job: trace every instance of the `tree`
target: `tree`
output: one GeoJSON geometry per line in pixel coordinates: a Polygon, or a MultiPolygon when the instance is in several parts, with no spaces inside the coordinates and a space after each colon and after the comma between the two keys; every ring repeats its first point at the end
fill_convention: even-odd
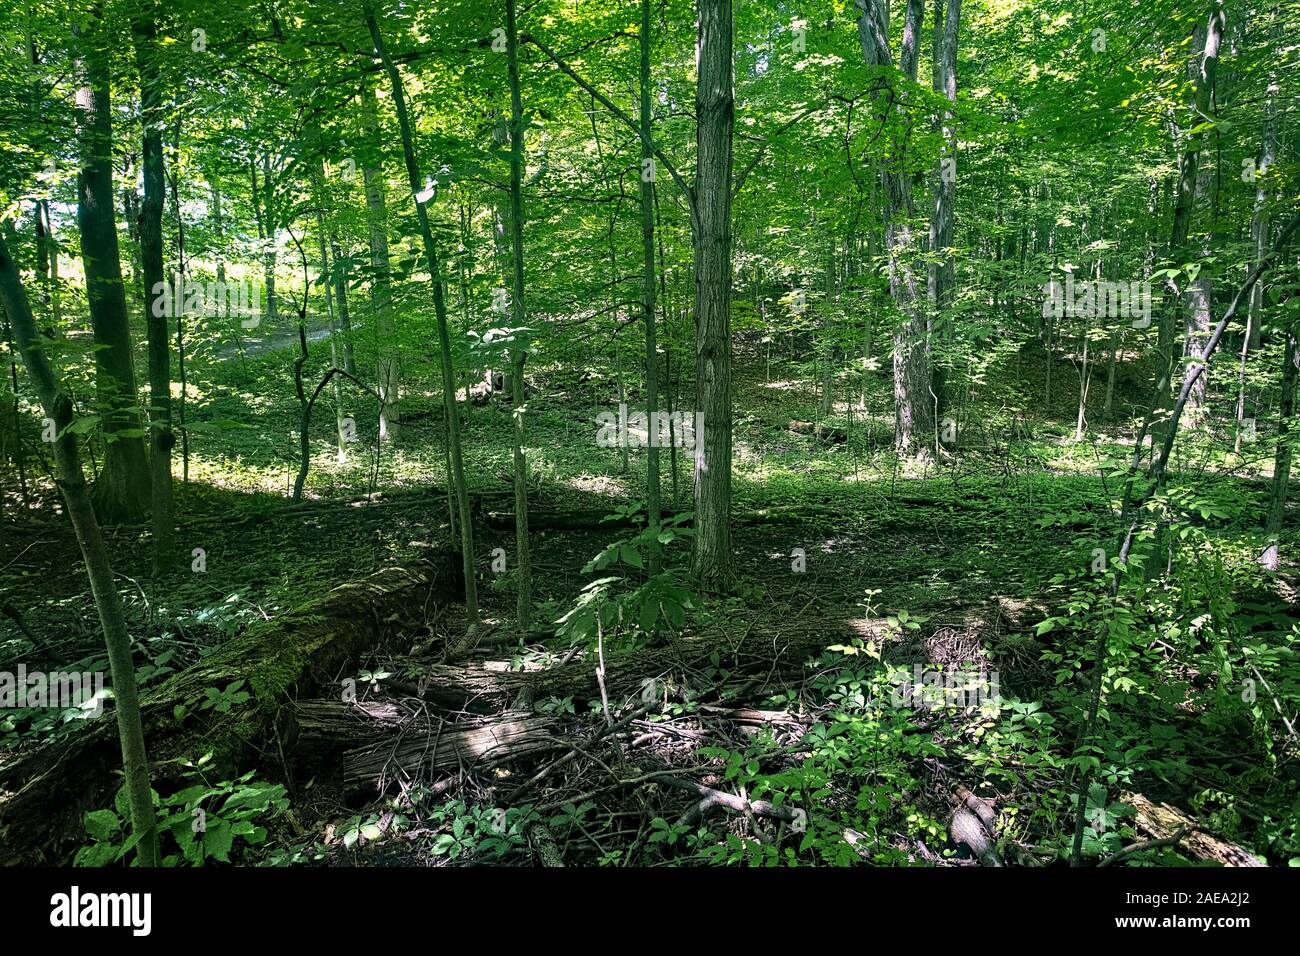
{"type": "Polygon", "coordinates": [[[362,169],[366,200],[370,261],[373,274],[370,285],[372,311],[378,321],[382,338],[388,344],[379,360],[377,380],[382,402],[380,414],[380,436],[385,439],[390,437],[400,417],[400,369],[392,311],[391,270],[387,232],[388,220],[385,191],[385,182],[379,145],[383,135],[374,98],[376,93],[370,89],[368,81],[363,79],[360,97],[362,118],[372,139],[375,161],[366,163],[362,169]]]}
{"type": "Polygon", "coordinates": [[[411,124],[407,109],[403,85],[397,68],[389,56],[370,0],[362,0],[363,16],[372,41],[374,50],[389,78],[394,106],[397,116],[410,189],[415,206],[432,288],[439,342],[443,406],[446,417],[452,483],[456,491],[466,594],[466,611],[471,630],[476,627],[479,615],[474,560],[473,538],[468,491],[462,457],[459,418],[455,412],[455,370],[452,358],[449,329],[440,256],[434,240],[425,201],[421,200],[424,188],[418,162],[415,156],[411,124]]]}
{"type": "MultiPolygon", "coordinates": [[[[900,455],[911,455],[923,450],[933,427],[926,316],[922,304],[914,244],[916,238],[911,221],[914,214],[910,174],[904,162],[907,140],[906,120],[897,118],[888,107],[895,97],[906,98],[906,90],[894,90],[889,97],[873,94],[879,124],[892,130],[890,157],[881,163],[879,175],[891,297],[902,318],[894,337],[895,448],[900,455]]],[[[854,0],[859,11],[858,31],[865,63],[888,72],[893,65],[888,33],[888,9],[883,0],[854,0]]],[[[899,68],[906,83],[915,83],[920,27],[924,9],[923,0],[908,0],[899,57],[899,68]]],[[[889,74],[885,71],[882,82],[890,84],[889,74]]]]}
{"type": "Polygon", "coordinates": [[[55,374],[39,337],[24,286],[4,236],[0,236],[0,302],[11,323],[27,369],[37,390],[46,415],[53,421],[57,436],[54,445],[59,486],[83,556],[108,653],[133,831],[138,838],[137,858],[142,866],[159,866],[160,856],[130,639],[102,533],[88,494],[76,436],[69,428],[73,423],[72,403],[55,374]]]}
{"type": "Polygon", "coordinates": [[[524,369],[527,356],[525,285],[523,183],[523,145],[527,126],[523,111],[519,73],[518,38],[515,0],[506,0],[506,22],[508,69],[511,105],[510,152],[510,206],[512,307],[512,364],[513,474],[515,499],[517,616],[520,633],[530,628],[532,611],[532,569],[529,544],[528,517],[528,465],[524,450],[525,427],[524,369]]]}
{"type": "Polygon", "coordinates": [[[78,223],[87,295],[95,343],[97,401],[106,445],[103,466],[92,493],[98,514],[107,522],[140,521],[148,511],[151,484],[137,399],[131,340],[115,220],[112,166],[112,131],[109,76],[110,38],[98,16],[92,16],[90,26],[75,28],[79,77],[76,98],[80,124],[81,169],[78,176],[78,223]]]}
{"type": "MultiPolygon", "coordinates": [[[[1191,125],[1185,134],[1185,143],[1179,158],[1172,231],[1169,246],[1171,268],[1181,268],[1186,257],[1192,220],[1196,206],[1198,172],[1204,135],[1204,120],[1209,114],[1226,14],[1219,0],[1214,0],[1203,27],[1198,26],[1196,33],[1198,50],[1192,71],[1194,98],[1191,125]]],[[[1150,417],[1153,422],[1153,449],[1156,436],[1163,431],[1175,366],[1173,351],[1176,307],[1165,310],[1159,326],[1156,401],[1150,417]]],[[[1203,310],[1208,310],[1208,300],[1203,287],[1194,284],[1187,300],[1189,309],[1196,310],[1198,302],[1203,310]]]]}
{"type": "MultiPolygon", "coordinates": [[[[932,319],[929,331],[932,344],[936,337],[946,337],[948,320],[943,317],[950,304],[955,268],[951,250],[954,234],[956,179],[956,132],[953,126],[953,112],[951,108],[943,111],[939,123],[943,144],[932,175],[933,209],[930,226],[930,251],[935,260],[930,264],[928,289],[932,319]]],[[[958,42],[961,0],[935,0],[934,17],[933,86],[955,109],[956,99],[956,58],[958,42]]],[[[932,386],[936,418],[944,413],[946,401],[946,375],[942,363],[932,363],[932,386]]]]}
{"type": "Polygon", "coordinates": [[[732,66],[733,29],[731,0],[697,0],[696,176],[692,189],[695,289],[697,414],[703,415],[703,436],[695,435],[695,512],[696,532],[692,571],[698,580],[707,587],[722,589],[731,579],[732,430],[731,333],[732,240],[732,184],[734,101],[732,66]]]}
{"type": "MultiPolygon", "coordinates": [[[[640,200],[643,264],[642,289],[642,304],[645,335],[645,388],[646,412],[650,427],[650,439],[646,453],[647,520],[650,528],[658,528],[661,522],[661,505],[658,414],[658,351],[656,331],[656,298],[654,176],[653,135],[651,105],[651,11],[650,0],[640,0],[641,17],[639,37],[639,102],[638,119],[641,153],[640,200]]],[[[660,570],[661,556],[657,539],[651,545],[649,565],[652,575],[660,570]]]]}
{"type": "Polygon", "coordinates": [[[141,258],[147,309],[145,317],[148,343],[150,398],[150,438],[151,508],[154,574],[163,574],[175,567],[171,453],[176,440],[172,431],[169,318],[158,290],[166,288],[163,260],[162,222],[165,186],[160,79],[157,61],[155,9],[151,2],[133,23],[136,63],[141,86],[142,155],[144,190],[140,216],[141,258]]]}
{"type": "Polygon", "coordinates": [[[1265,525],[1266,546],[1259,558],[1260,565],[1271,571],[1278,571],[1281,562],[1280,537],[1284,522],[1295,439],[1293,432],[1295,417],[1295,403],[1300,353],[1297,344],[1300,327],[1294,321],[1286,331],[1281,380],[1281,393],[1278,416],[1278,427],[1273,476],[1265,525]]]}

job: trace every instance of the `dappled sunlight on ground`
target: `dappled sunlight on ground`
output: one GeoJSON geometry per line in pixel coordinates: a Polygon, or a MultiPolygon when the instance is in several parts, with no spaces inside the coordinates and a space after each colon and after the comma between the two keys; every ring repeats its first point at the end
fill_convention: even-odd
{"type": "Polygon", "coordinates": [[[626,479],[605,475],[600,476],[584,474],[564,479],[559,482],[562,487],[588,494],[595,494],[610,497],[627,495],[628,491],[626,479]]]}

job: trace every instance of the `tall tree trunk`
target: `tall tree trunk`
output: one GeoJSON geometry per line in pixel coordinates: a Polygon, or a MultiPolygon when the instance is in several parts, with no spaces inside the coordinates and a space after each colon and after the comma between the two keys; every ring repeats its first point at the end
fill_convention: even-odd
{"type": "MultiPolygon", "coordinates": [[[[1204,25],[1197,28],[1193,36],[1200,52],[1192,71],[1195,93],[1189,131],[1180,157],[1172,231],[1169,248],[1169,262],[1176,267],[1186,261],[1187,246],[1195,205],[1200,155],[1204,132],[1198,129],[1209,114],[1226,14],[1218,0],[1214,0],[1204,25]]],[[[1158,334],[1157,386],[1154,406],[1149,417],[1158,422],[1166,420],[1176,362],[1174,358],[1174,329],[1179,303],[1175,300],[1162,313],[1158,334]]],[[[1156,438],[1165,431],[1162,423],[1151,427],[1154,449],[1160,445],[1156,438]]]]}
{"type": "MultiPolygon", "coordinates": [[[[930,245],[934,260],[929,266],[928,289],[932,317],[929,330],[931,343],[950,338],[950,324],[943,320],[943,312],[949,307],[955,272],[953,258],[949,252],[953,242],[955,220],[956,132],[953,123],[953,108],[943,111],[940,122],[943,144],[932,175],[934,197],[930,233],[930,245]]],[[[956,58],[959,30],[961,0],[935,0],[933,87],[955,108],[956,98],[956,58]]],[[[933,362],[931,376],[936,416],[942,416],[946,409],[946,369],[942,362],[933,362]]]]}
{"type": "Polygon", "coordinates": [[[153,569],[156,575],[167,574],[175,565],[171,453],[175,443],[171,420],[170,337],[167,310],[163,308],[166,287],[162,227],[165,192],[165,171],[162,132],[163,122],[156,42],[156,10],[151,3],[145,14],[133,24],[135,55],[141,90],[142,147],[144,191],[140,219],[140,242],[145,293],[150,393],[150,450],[153,569]]]}
{"type": "MultiPolygon", "coordinates": [[[[335,368],[342,367],[352,376],[352,371],[339,364],[339,332],[336,321],[334,290],[334,285],[330,278],[331,268],[326,236],[325,191],[325,178],[322,164],[312,172],[317,200],[316,210],[319,268],[326,304],[326,312],[329,326],[331,365],[335,368]]],[[[345,463],[347,458],[347,441],[344,417],[342,381],[340,376],[334,375],[331,382],[335,407],[336,441],[336,460],[339,465],[345,463]]]]}
{"type": "MultiPolygon", "coordinates": [[[[1199,353],[1213,325],[1213,282],[1209,260],[1214,248],[1214,226],[1209,224],[1199,238],[1197,253],[1202,262],[1202,268],[1187,290],[1186,318],[1186,334],[1184,344],[1184,358],[1193,357],[1199,353]]],[[[1208,163],[1201,163],[1197,176],[1195,198],[1198,207],[1211,209],[1211,215],[1217,217],[1219,175],[1208,163]]],[[[1188,414],[1190,421],[1198,421],[1202,415],[1206,401],[1209,373],[1199,376],[1191,394],[1188,414]]]]}
{"type": "Polygon", "coordinates": [[[278,323],[278,299],[276,288],[278,219],[275,212],[274,194],[275,190],[269,152],[262,155],[263,182],[262,197],[264,208],[262,217],[265,231],[265,237],[263,249],[263,263],[267,321],[273,326],[278,323]]]}
{"type": "Polygon", "coordinates": [[[27,368],[46,413],[55,423],[58,436],[54,444],[59,484],[81,550],[106,643],[114,692],[114,708],[119,732],[133,833],[140,837],[136,853],[141,866],[160,865],[159,845],[150,787],[149,772],[129,636],[100,527],[90,501],[75,435],[68,430],[73,420],[72,402],[61,386],[44,351],[18,270],[4,237],[0,235],[0,301],[13,326],[27,368]]]}
{"type": "MultiPolygon", "coordinates": [[[[1279,144],[1277,98],[1280,90],[1275,75],[1271,75],[1266,94],[1260,160],[1256,170],[1256,195],[1250,230],[1250,237],[1255,261],[1259,261],[1267,252],[1270,227],[1270,190],[1268,172],[1276,160],[1279,144]]],[[[1261,282],[1253,288],[1248,307],[1248,323],[1242,346],[1238,382],[1238,393],[1236,415],[1237,427],[1234,451],[1240,452],[1242,427],[1245,416],[1246,372],[1249,353],[1260,348],[1260,332],[1263,315],[1265,285],[1261,282]]]]}
{"type": "Polygon", "coordinates": [[[1123,343],[1123,331],[1121,326],[1117,324],[1112,330],[1109,345],[1109,359],[1105,397],[1102,415],[1104,420],[1109,423],[1113,418],[1113,404],[1118,356],[1123,343]]]}
{"type": "MultiPolygon", "coordinates": [[[[885,103],[893,100],[876,95],[877,119],[881,124],[902,123],[905,131],[892,134],[891,159],[880,164],[880,178],[891,297],[902,316],[894,337],[895,448],[901,456],[922,453],[933,430],[926,315],[918,275],[922,267],[915,262],[911,176],[900,161],[906,145],[906,115],[889,116],[885,103]]],[[[888,11],[885,0],[854,0],[859,12],[858,29],[865,62],[870,66],[887,67],[893,65],[888,36],[888,11]]],[[[908,0],[898,66],[906,79],[915,81],[920,27],[924,9],[923,0],[908,0]]]]}
{"type": "Polygon", "coordinates": [[[330,254],[334,263],[333,276],[334,299],[337,304],[337,315],[342,344],[343,370],[355,377],[356,373],[352,323],[351,325],[348,292],[348,258],[343,256],[337,227],[333,218],[333,206],[328,219],[328,228],[330,243],[330,254]]]}
{"type": "Polygon", "coordinates": [[[59,285],[59,247],[53,231],[48,199],[40,199],[37,204],[38,238],[38,255],[45,252],[41,259],[42,266],[48,266],[48,271],[43,267],[40,271],[44,316],[47,323],[46,334],[51,337],[55,337],[61,324],[59,285]]]}
{"type": "Polygon", "coordinates": [[[693,573],[704,586],[718,589],[728,586],[732,577],[730,536],[732,411],[731,378],[732,189],[734,100],[733,83],[733,25],[731,0],[697,0],[697,167],[693,192],[695,225],[693,251],[695,278],[697,414],[703,416],[702,435],[695,433],[695,540],[693,573]]]}
{"type": "Polygon", "coordinates": [[[331,321],[331,352],[342,354],[342,364],[335,360],[334,364],[354,378],[356,374],[352,329],[347,291],[347,261],[342,253],[334,195],[322,159],[316,172],[319,214],[318,228],[322,231],[322,238],[328,240],[328,254],[326,258],[334,264],[331,273],[323,279],[328,289],[332,289],[332,296],[327,296],[331,321]]]}
{"type": "MultiPolygon", "coordinates": [[[[374,275],[370,285],[372,310],[377,324],[381,345],[379,350],[377,384],[381,399],[380,422],[380,441],[393,437],[395,427],[400,418],[400,371],[396,335],[391,306],[390,260],[387,233],[387,213],[383,171],[380,163],[367,163],[362,167],[367,207],[367,223],[371,263],[374,275]]],[[[375,99],[376,94],[366,83],[361,95],[363,119],[376,151],[383,140],[375,99]]]]}
{"type": "Polygon", "coordinates": [[[523,225],[524,219],[522,191],[524,158],[523,149],[525,128],[519,74],[516,0],[506,0],[507,57],[511,102],[510,157],[510,217],[512,264],[512,321],[515,339],[512,349],[512,401],[516,547],[517,551],[517,618],[520,633],[526,633],[531,625],[532,603],[532,576],[528,524],[528,467],[524,449],[524,369],[527,356],[527,334],[523,330],[526,323],[523,225]]]}
{"type": "MultiPolygon", "coordinates": [[[[651,75],[650,66],[651,40],[650,36],[651,0],[641,0],[639,87],[639,121],[641,144],[641,161],[640,204],[643,262],[642,306],[645,331],[645,398],[650,440],[647,447],[647,520],[650,528],[657,528],[661,520],[661,500],[658,413],[658,367],[656,325],[656,288],[654,176],[650,175],[655,163],[652,153],[651,75]]],[[[651,574],[657,574],[661,567],[661,553],[656,536],[650,543],[649,568],[651,574]]]]}
{"type": "Polygon", "coordinates": [[[222,197],[219,184],[215,180],[210,182],[211,208],[213,223],[213,227],[216,239],[216,248],[214,252],[217,258],[216,265],[216,281],[223,284],[226,280],[226,274],[224,258],[225,247],[224,226],[224,217],[221,203],[222,197]]]}
{"type": "Polygon", "coordinates": [[[1085,325],[1082,335],[1082,351],[1080,371],[1080,382],[1076,421],[1075,441],[1082,441],[1085,435],[1086,419],[1086,410],[1090,380],[1089,357],[1090,329],[1085,325]]]}
{"type": "Polygon", "coordinates": [[[110,104],[108,54],[101,26],[86,33],[77,28],[79,77],[76,98],[82,167],[78,175],[78,222],[88,304],[95,343],[96,389],[105,442],[104,463],[92,494],[99,517],[106,522],[139,522],[149,509],[150,477],[137,394],[125,292],[121,269],[113,199],[111,109],[110,104]]]}
{"type": "Polygon", "coordinates": [[[423,188],[421,173],[414,151],[412,132],[400,74],[388,54],[370,0],[362,0],[363,13],[375,50],[389,78],[395,111],[397,116],[410,188],[415,206],[432,285],[441,363],[443,402],[447,426],[447,438],[452,467],[451,479],[456,489],[465,580],[466,610],[471,630],[477,627],[479,615],[474,564],[473,531],[469,511],[469,497],[463,465],[459,421],[455,403],[456,380],[451,351],[449,327],[440,257],[434,241],[426,207],[419,197],[423,188]]]}
{"type": "Polygon", "coordinates": [[[1293,451],[1290,433],[1294,426],[1297,377],[1297,362],[1300,358],[1297,347],[1297,338],[1300,333],[1300,325],[1292,324],[1286,335],[1281,384],[1281,397],[1273,479],[1268,512],[1265,523],[1266,547],[1258,561],[1269,570],[1277,570],[1280,565],[1279,540],[1284,520],[1293,451]]]}
{"type": "MultiPolygon", "coordinates": [[[[179,399],[176,406],[181,442],[182,468],[182,482],[188,485],[189,473],[189,454],[188,431],[186,427],[186,402],[188,395],[188,386],[185,359],[185,344],[186,314],[183,302],[173,301],[176,314],[176,344],[177,370],[180,387],[179,399]]],[[[181,127],[181,121],[178,117],[174,123],[173,172],[171,180],[172,206],[176,229],[176,282],[178,289],[183,286],[186,262],[184,227],[179,196],[181,127]]]]}

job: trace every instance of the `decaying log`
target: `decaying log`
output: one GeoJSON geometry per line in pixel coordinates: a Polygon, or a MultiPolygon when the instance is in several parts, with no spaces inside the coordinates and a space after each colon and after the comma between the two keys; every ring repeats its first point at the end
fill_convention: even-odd
{"type": "Polygon", "coordinates": [[[540,865],[544,867],[565,867],[562,852],[551,830],[543,824],[535,820],[527,827],[527,837],[540,865]]]}
{"type": "Polygon", "coordinates": [[[996,847],[996,813],[991,799],[976,796],[964,787],[959,787],[953,797],[955,808],[949,823],[949,837],[954,845],[967,847],[983,867],[1002,867],[1003,863],[996,847]]]}
{"type": "MultiPolygon", "coordinates": [[[[636,698],[662,702],[666,691],[670,699],[681,699],[685,691],[699,693],[701,689],[676,675],[710,666],[709,657],[721,650],[723,665],[736,673],[760,673],[774,681],[801,667],[807,656],[816,655],[838,639],[843,627],[806,619],[798,631],[776,629],[753,632],[734,649],[720,643],[717,634],[681,636],[669,646],[641,649],[619,654],[606,653],[605,682],[611,705],[636,698]]],[[[510,671],[506,661],[478,660],[457,666],[435,664],[422,670],[423,700],[449,710],[486,714],[508,709],[522,696],[537,703],[547,698],[595,699],[600,694],[593,661],[580,658],[539,670],[510,671]]]]}
{"type": "Polygon", "coordinates": [[[1176,844],[1179,853],[1200,861],[1216,862],[1224,866],[1239,867],[1262,867],[1268,865],[1249,850],[1208,833],[1193,819],[1181,811],[1167,804],[1157,804],[1140,794],[1122,793],[1120,801],[1133,807],[1137,812],[1134,822],[1135,829],[1145,839],[1156,841],[1169,840],[1182,829],[1183,834],[1176,844]]]}
{"type": "Polygon", "coordinates": [[[349,789],[365,784],[383,790],[393,781],[407,782],[459,769],[480,770],[520,757],[537,754],[560,746],[552,732],[557,723],[555,718],[515,711],[484,720],[447,724],[422,712],[389,703],[348,703],[336,700],[301,701],[292,709],[296,728],[294,747],[297,756],[316,761],[329,752],[342,751],[343,782],[349,789]]]}
{"type": "MultiPolygon", "coordinates": [[[[276,716],[294,698],[316,694],[347,675],[354,660],[375,648],[385,636],[422,622],[430,605],[464,598],[458,555],[436,551],[429,562],[413,568],[391,568],[340,587],[294,611],[254,625],[197,664],[174,675],[142,695],[141,709],[155,789],[165,793],[179,777],[181,761],[213,753],[212,773],[232,776],[262,750],[277,754],[276,716]],[[208,688],[224,689],[240,679],[249,698],[221,713],[199,707],[208,688]]],[[[107,711],[82,730],[0,767],[0,865],[60,863],[84,840],[84,812],[110,805],[119,783],[121,757],[114,716],[107,711]]]]}

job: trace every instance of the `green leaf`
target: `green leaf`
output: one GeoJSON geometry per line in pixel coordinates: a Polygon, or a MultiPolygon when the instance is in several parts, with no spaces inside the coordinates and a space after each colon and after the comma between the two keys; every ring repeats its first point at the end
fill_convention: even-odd
{"type": "Polygon", "coordinates": [[[99,841],[111,841],[121,830],[122,823],[120,819],[112,810],[104,809],[85,813],[85,824],[86,830],[91,837],[99,841]]]}

